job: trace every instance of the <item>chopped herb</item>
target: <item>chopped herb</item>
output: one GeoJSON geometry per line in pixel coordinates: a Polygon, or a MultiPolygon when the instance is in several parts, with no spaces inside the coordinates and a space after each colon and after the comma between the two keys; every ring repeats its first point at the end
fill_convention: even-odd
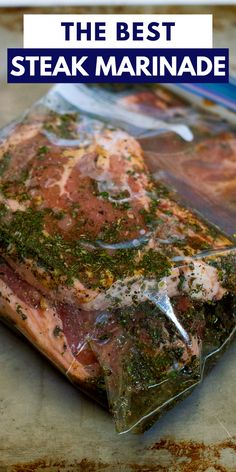
{"type": "Polygon", "coordinates": [[[8,169],[11,158],[11,154],[9,152],[5,152],[0,160],[0,176],[2,176],[5,172],[8,169]]]}
{"type": "Polygon", "coordinates": [[[62,331],[62,329],[57,325],[56,325],[53,331],[53,335],[56,337],[59,337],[61,335],[62,331]]]}
{"type": "Polygon", "coordinates": [[[45,156],[49,151],[49,150],[48,146],[40,146],[38,149],[37,153],[40,158],[41,156],[41,158],[45,156]]]}
{"type": "Polygon", "coordinates": [[[27,315],[24,313],[20,304],[17,304],[16,306],[16,310],[17,314],[19,314],[22,320],[25,321],[27,319],[27,315]]]}

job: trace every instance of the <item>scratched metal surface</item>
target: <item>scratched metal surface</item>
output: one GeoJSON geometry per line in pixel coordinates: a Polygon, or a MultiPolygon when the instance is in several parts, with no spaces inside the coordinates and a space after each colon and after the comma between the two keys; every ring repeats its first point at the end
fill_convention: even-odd
{"type": "MultiPolygon", "coordinates": [[[[236,472],[236,345],[232,346],[205,380],[190,397],[166,415],[148,432],[141,436],[116,435],[110,416],[97,405],[82,395],[55,370],[28,344],[5,327],[0,324],[0,472],[52,471],[125,472],[133,471],[187,472],[236,472]]],[[[5,47],[21,45],[20,14],[15,11],[10,14],[4,10],[0,16],[0,112],[0,126],[14,118],[48,89],[45,85],[8,85],[4,84],[5,54],[5,47]]],[[[215,45],[232,46],[232,67],[236,72],[236,63],[234,46],[236,18],[235,9],[231,9],[223,15],[219,8],[215,22],[218,26],[215,37],[215,45]]]]}

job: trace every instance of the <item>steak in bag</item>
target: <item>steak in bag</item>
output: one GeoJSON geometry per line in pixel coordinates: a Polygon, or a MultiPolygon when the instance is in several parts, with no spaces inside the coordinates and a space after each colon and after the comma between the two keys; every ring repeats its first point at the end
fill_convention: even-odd
{"type": "Polygon", "coordinates": [[[141,146],[136,139],[121,129],[80,114],[73,109],[52,108],[47,100],[39,103],[23,119],[4,130],[0,150],[0,301],[1,319],[17,329],[79,388],[110,409],[119,432],[144,430],[167,408],[190,391],[201,380],[207,359],[219,352],[234,335],[235,319],[236,254],[233,241],[178,201],[177,197],[148,171],[141,146]]]}

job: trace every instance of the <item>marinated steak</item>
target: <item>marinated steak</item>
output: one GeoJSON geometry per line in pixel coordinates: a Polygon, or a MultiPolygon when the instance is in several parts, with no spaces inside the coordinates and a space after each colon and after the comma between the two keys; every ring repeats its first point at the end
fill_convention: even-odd
{"type": "Polygon", "coordinates": [[[209,110],[200,111],[171,93],[155,85],[151,87],[139,90],[134,88],[124,94],[117,94],[117,102],[132,111],[168,121],[178,123],[183,121],[189,125],[194,135],[194,141],[186,143],[177,136],[168,132],[155,135],[153,131],[150,136],[144,136],[139,140],[145,152],[145,160],[151,173],[157,177],[161,176],[162,181],[167,183],[170,187],[174,187],[187,203],[192,201],[192,207],[200,211],[204,216],[229,234],[235,234],[236,202],[236,128],[221,117],[214,114],[214,104],[207,101],[209,110]]]}
{"type": "MultiPolygon", "coordinates": [[[[2,141],[0,151],[0,252],[0,310],[29,340],[76,383],[89,392],[105,391],[116,418],[118,429],[123,431],[135,425],[142,417],[151,413],[156,395],[156,385],[167,381],[172,383],[173,394],[194,384],[201,377],[201,358],[204,339],[208,339],[210,316],[216,316],[223,324],[228,317],[226,307],[234,307],[235,279],[235,254],[232,243],[229,239],[178,203],[175,197],[159,182],[154,182],[146,167],[141,147],[135,139],[126,133],[72,113],[62,114],[39,109],[13,128],[9,136],[2,141]],[[180,375],[181,380],[177,385],[173,374],[180,375]]],[[[234,320],[233,310],[223,335],[218,336],[213,347],[218,349],[220,342],[229,336],[234,320]]],[[[161,390],[160,403],[165,394],[161,390]]]]}

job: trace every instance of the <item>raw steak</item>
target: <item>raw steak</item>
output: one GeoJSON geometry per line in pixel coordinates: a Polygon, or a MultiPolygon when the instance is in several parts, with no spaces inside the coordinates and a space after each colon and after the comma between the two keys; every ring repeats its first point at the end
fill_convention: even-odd
{"type": "Polygon", "coordinates": [[[203,100],[211,112],[194,109],[191,105],[168,91],[156,86],[149,89],[144,89],[139,90],[134,88],[124,94],[117,95],[117,102],[135,112],[177,123],[185,121],[191,128],[195,138],[191,143],[186,143],[176,135],[169,133],[157,135],[144,136],[139,140],[145,152],[146,162],[154,177],[160,178],[170,186],[175,188],[187,203],[191,201],[193,207],[201,212],[205,217],[231,235],[235,234],[236,202],[236,129],[220,116],[214,114],[214,104],[203,100]]]}
{"type": "Polygon", "coordinates": [[[60,114],[39,108],[14,128],[1,145],[0,179],[0,248],[1,252],[0,275],[0,308],[4,318],[19,330],[75,383],[103,403],[107,395],[120,431],[128,430],[161,406],[170,389],[172,398],[188,389],[200,379],[202,355],[218,349],[230,335],[234,325],[235,255],[232,243],[229,239],[178,203],[175,197],[159,182],[154,182],[146,167],[141,147],[136,140],[124,132],[78,116],[74,113],[60,114]],[[215,323],[222,328],[212,339],[209,333],[215,323]],[[167,381],[169,387],[159,389],[158,397],[155,389],[167,381]]]}

